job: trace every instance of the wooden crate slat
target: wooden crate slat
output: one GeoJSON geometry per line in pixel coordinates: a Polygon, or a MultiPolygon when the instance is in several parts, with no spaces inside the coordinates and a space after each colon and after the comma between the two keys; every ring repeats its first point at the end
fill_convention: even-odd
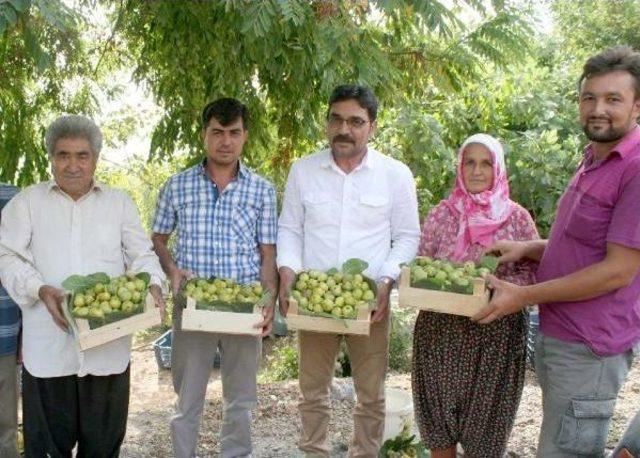
{"type": "Polygon", "coordinates": [[[410,282],[410,267],[404,266],[401,273],[399,288],[399,305],[402,307],[412,307],[423,310],[471,317],[477,313],[485,306],[489,303],[489,292],[485,287],[484,279],[474,279],[474,291],[473,295],[462,294],[411,287],[410,282]]]}
{"type": "Polygon", "coordinates": [[[196,303],[193,298],[187,297],[187,305],[182,314],[182,330],[215,333],[241,335],[249,335],[258,336],[262,334],[262,328],[254,328],[255,325],[263,320],[261,309],[258,305],[254,306],[253,313],[241,313],[221,311],[200,310],[196,309],[196,303]]]}
{"type": "Polygon", "coordinates": [[[289,307],[285,321],[289,329],[296,330],[300,330],[324,333],[346,334],[369,335],[370,329],[370,312],[368,307],[358,307],[358,319],[335,319],[324,317],[318,317],[299,314],[298,302],[293,298],[289,298],[289,307]]]}
{"type": "Polygon", "coordinates": [[[76,339],[81,350],[93,348],[150,327],[156,326],[161,324],[160,310],[155,308],[155,302],[152,295],[148,293],[145,299],[145,304],[143,312],[100,327],[96,329],[91,330],[87,319],[76,319],[77,326],[76,339]]]}

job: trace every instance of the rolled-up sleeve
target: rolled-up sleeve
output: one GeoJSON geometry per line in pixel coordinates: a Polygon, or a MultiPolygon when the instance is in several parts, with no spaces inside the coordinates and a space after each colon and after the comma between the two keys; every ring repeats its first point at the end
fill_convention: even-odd
{"type": "Polygon", "coordinates": [[[278,226],[277,249],[278,247],[277,260],[278,267],[288,267],[297,272],[302,268],[303,233],[304,215],[304,211],[301,199],[297,176],[297,168],[294,162],[288,177],[285,189],[281,214],[279,219],[278,226]]]}
{"type": "Polygon", "coordinates": [[[3,285],[12,299],[21,307],[31,307],[38,299],[39,289],[45,284],[41,275],[36,268],[30,249],[32,226],[28,194],[20,193],[7,204],[2,211],[2,217],[0,221],[0,278],[3,285]]]}
{"type": "Polygon", "coordinates": [[[391,249],[379,272],[379,277],[389,277],[397,280],[400,273],[400,265],[413,259],[417,255],[420,237],[420,230],[417,199],[415,180],[410,170],[404,164],[397,173],[397,179],[395,184],[391,220],[391,249]]]}
{"type": "Polygon", "coordinates": [[[129,196],[123,194],[122,246],[126,254],[126,258],[130,261],[129,269],[135,272],[147,272],[151,278],[151,284],[155,284],[159,286],[164,287],[165,276],[156,254],[153,250],[152,243],[149,237],[143,228],[140,219],[137,209],[129,196]]]}

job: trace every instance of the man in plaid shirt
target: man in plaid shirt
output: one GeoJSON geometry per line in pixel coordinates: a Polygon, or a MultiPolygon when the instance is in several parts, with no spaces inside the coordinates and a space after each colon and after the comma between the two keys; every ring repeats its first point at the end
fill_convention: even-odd
{"type": "MultiPolygon", "coordinates": [[[[16,368],[18,347],[18,340],[20,325],[20,315],[18,306],[9,296],[0,283],[0,457],[18,457],[18,452],[16,446],[17,418],[17,372],[16,368]]],[[[14,186],[0,183],[0,211],[12,197],[20,191],[14,186]]]]}
{"type": "Polygon", "coordinates": [[[202,135],[206,156],[201,163],[170,178],[161,192],[154,221],[152,238],[163,267],[171,282],[174,298],[172,353],[172,372],[174,388],[179,397],[176,413],[170,421],[174,454],[178,458],[195,456],[199,425],[203,409],[206,388],[216,350],[221,353],[221,374],[224,402],[221,432],[221,454],[222,458],[250,456],[252,449],[250,432],[251,410],[257,400],[256,378],[262,341],[259,337],[182,331],[181,318],[184,302],[177,293],[182,281],[193,276],[230,278],[244,284],[260,280],[264,288],[272,293],[272,303],[263,309],[264,320],[258,326],[263,328],[263,337],[271,331],[277,286],[275,255],[277,217],[275,189],[270,183],[247,168],[239,160],[248,135],[248,115],[246,107],[235,99],[224,98],[212,102],[204,108],[202,116],[202,135]],[[168,250],[168,240],[173,230],[178,230],[174,256],[168,250]]]}

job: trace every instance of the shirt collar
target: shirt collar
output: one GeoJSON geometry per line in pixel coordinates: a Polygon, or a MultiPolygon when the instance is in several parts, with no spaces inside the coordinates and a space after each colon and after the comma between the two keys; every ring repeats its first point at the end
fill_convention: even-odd
{"type": "MultiPolygon", "coordinates": [[[[625,158],[631,153],[636,150],[637,145],[640,143],[640,127],[636,123],[635,127],[625,134],[620,140],[612,149],[610,153],[617,153],[621,158],[625,158]]],[[[593,156],[593,150],[591,142],[585,149],[585,159],[590,161],[593,156]]]]}
{"type": "MultiPolygon", "coordinates": [[[[363,158],[361,163],[353,170],[355,171],[361,169],[370,169],[374,168],[376,160],[377,151],[369,146],[367,152],[363,158]]],[[[324,168],[334,168],[339,169],[335,161],[330,148],[326,148],[322,153],[320,165],[324,168]]]]}
{"type": "MultiPolygon", "coordinates": [[[[55,179],[54,179],[47,181],[47,190],[50,191],[55,190],[63,192],[57,183],[55,179]]],[[[98,191],[103,191],[105,186],[104,184],[98,181],[94,178],[93,180],[92,187],[89,192],[97,190],[98,191]]]]}
{"type": "MultiPolygon", "coordinates": [[[[240,161],[238,162],[239,166],[238,169],[237,178],[246,179],[250,172],[248,168],[240,161]]],[[[208,178],[205,167],[207,159],[205,157],[198,165],[197,169],[199,173],[203,175],[204,177],[208,178]]]]}

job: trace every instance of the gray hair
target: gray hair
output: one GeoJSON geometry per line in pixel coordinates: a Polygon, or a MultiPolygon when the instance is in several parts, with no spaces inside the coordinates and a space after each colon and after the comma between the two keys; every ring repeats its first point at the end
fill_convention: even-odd
{"type": "Polygon", "coordinates": [[[102,147],[103,137],[99,128],[92,119],[81,115],[65,115],[56,119],[48,128],[45,135],[45,144],[47,152],[50,158],[52,157],[57,141],[61,139],[74,138],[81,138],[86,139],[89,143],[93,154],[98,157],[102,147]]]}

